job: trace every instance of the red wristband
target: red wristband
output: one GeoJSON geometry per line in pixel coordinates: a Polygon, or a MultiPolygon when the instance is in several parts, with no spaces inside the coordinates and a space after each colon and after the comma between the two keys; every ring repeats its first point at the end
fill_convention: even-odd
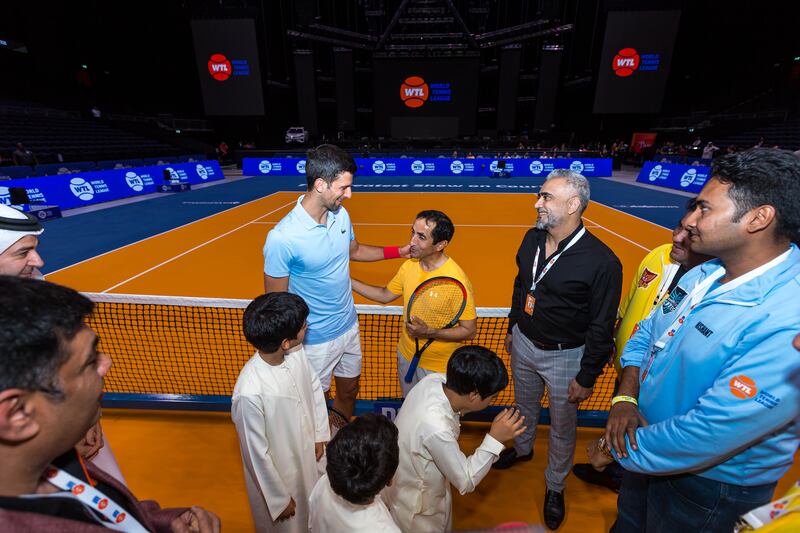
{"type": "Polygon", "coordinates": [[[395,246],[388,246],[383,248],[384,259],[389,259],[400,258],[399,247],[395,246]]]}

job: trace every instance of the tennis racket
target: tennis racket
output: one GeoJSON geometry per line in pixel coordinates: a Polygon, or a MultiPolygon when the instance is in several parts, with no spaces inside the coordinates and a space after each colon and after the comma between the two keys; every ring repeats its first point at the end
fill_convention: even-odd
{"type": "MultiPolygon", "coordinates": [[[[443,329],[450,328],[456,325],[466,306],[467,294],[464,284],[451,277],[440,276],[426,280],[415,289],[408,302],[406,319],[410,323],[413,316],[422,320],[430,327],[436,329],[443,329]]],[[[429,338],[420,348],[420,338],[415,338],[416,350],[404,379],[405,383],[410,383],[417,368],[422,354],[434,340],[429,338]]]]}

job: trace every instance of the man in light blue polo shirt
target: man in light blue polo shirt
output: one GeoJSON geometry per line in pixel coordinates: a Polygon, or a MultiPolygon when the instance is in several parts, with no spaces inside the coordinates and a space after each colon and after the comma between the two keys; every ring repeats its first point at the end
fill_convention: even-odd
{"type": "Polygon", "coordinates": [[[619,496],[615,533],[684,531],[731,532],[739,515],[770,501],[777,481],[790,469],[800,441],[797,430],[800,423],[800,360],[789,346],[800,328],[800,250],[790,242],[800,235],[800,160],[787,150],[755,149],[715,159],[710,179],[698,197],[696,207],[685,220],[692,251],[718,257],[687,272],[657,311],[644,321],[625,347],[621,362],[623,369],[619,393],[613,400],[604,438],[589,446],[590,459],[597,468],[609,463],[614,455],[626,470],[619,496]]]}
{"type": "Polygon", "coordinates": [[[333,145],[322,145],[308,151],[306,165],[307,193],[299,198],[295,207],[267,236],[264,248],[265,263],[264,270],[265,292],[288,291],[299,295],[305,300],[310,310],[304,348],[309,361],[318,374],[321,383],[327,395],[331,384],[331,374],[335,377],[337,393],[331,413],[333,426],[340,427],[352,416],[358,391],[361,366],[361,353],[359,331],[350,280],[349,261],[372,261],[409,256],[409,245],[402,247],[379,247],[360,244],[355,237],[349,215],[341,202],[351,197],[353,176],[357,168],[352,157],[340,148],[333,145]]]}

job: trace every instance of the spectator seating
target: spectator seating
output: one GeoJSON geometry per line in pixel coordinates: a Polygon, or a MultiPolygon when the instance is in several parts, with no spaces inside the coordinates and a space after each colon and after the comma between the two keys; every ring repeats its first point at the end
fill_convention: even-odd
{"type": "Polygon", "coordinates": [[[743,148],[749,148],[755,145],[763,138],[765,147],[770,147],[777,145],[782,148],[794,151],[800,149],[800,119],[795,118],[761,127],[750,131],[736,134],[726,138],[719,139],[716,144],[720,146],[726,146],[731,145],[743,148]]]}
{"type": "Polygon", "coordinates": [[[21,142],[34,153],[40,164],[59,162],[58,153],[64,161],[78,161],[134,158],[146,154],[151,157],[172,155],[182,150],[172,145],[115,127],[114,123],[103,120],[83,118],[78,113],[40,108],[29,109],[0,106],[0,110],[3,127],[0,131],[0,149],[3,160],[10,159],[16,143],[21,142]]]}

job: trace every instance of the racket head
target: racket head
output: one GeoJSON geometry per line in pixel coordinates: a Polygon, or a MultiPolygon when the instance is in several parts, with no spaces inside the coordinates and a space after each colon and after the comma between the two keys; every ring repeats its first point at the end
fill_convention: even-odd
{"type": "Polygon", "coordinates": [[[411,317],[415,316],[421,319],[430,327],[436,329],[442,329],[454,326],[458,321],[466,306],[467,298],[467,291],[463,284],[455,278],[444,276],[437,276],[424,281],[415,289],[407,304],[406,319],[411,323],[411,317]]]}

